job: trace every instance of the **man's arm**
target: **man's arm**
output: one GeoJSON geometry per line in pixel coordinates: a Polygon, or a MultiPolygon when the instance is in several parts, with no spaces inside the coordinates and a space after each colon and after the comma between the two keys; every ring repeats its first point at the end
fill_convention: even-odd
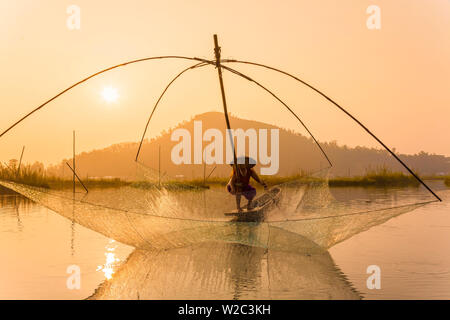
{"type": "Polygon", "coordinates": [[[251,177],[260,184],[265,188],[263,189],[267,189],[267,186],[265,182],[261,180],[257,173],[252,169],[250,169],[251,171],[251,177]]]}
{"type": "Polygon", "coordinates": [[[228,184],[230,185],[231,190],[233,194],[235,193],[236,189],[235,183],[236,179],[235,175],[233,174],[228,184]]]}

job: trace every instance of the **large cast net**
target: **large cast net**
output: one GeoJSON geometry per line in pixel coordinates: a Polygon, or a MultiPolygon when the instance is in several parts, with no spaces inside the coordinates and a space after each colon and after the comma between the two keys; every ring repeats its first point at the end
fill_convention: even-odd
{"type": "Polygon", "coordinates": [[[226,196],[221,188],[190,191],[175,191],[162,188],[143,189],[134,187],[126,187],[103,190],[93,190],[87,194],[51,190],[29,186],[1,180],[0,184],[50,209],[75,222],[108,237],[140,249],[164,249],[187,246],[198,243],[214,241],[237,243],[266,248],[309,252],[330,247],[361,232],[401,214],[411,211],[428,202],[401,205],[397,203],[396,207],[380,208],[386,203],[348,203],[338,202],[329,192],[326,180],[298,183],[294,185],[279,185],[282,194],[277,204],[260,221],[242,222],[223,215],[234,208],[233,196],[226,196]]]}
{"type": "MultiPolygon", "coordinates": [[[[202,135],[209,130],[226,139],[224,115],[218,102],[216,74],[204,68],[196,77],[186,75],[183,86],[177,86],[162,100],[170,107],[158,108],[140,146],[137,122],[147,118],[164,85],[149,77],[148,70],[133,69],[131,74],[112,71],[108,82],[128,80],[128,96],[123,105],[104,106],[100,112],[90,97],[101,85],[98,79],[74,92],[75,97],[68,95],[54,102],[51,109],[27,120],[2,139],[2,162],[14,156],[18,145],[27,144],[25,159],[43,160],[49,154],[55,159],[67,158],[46,172],[65,180],[73,177],[65,162],[72,164],[72,130],[77,129],[76,172],[87,183],[90,191],[86,194],[78,183],[75,194],[68,188],[42,188],[17,179],[20,173],[13,164],[1,166],[2,172],[18,172],[0,180],[0,184],[44,206],[73,221],[113,239],[140,249],[160,249],[177,248],[211,242],[232,243],[285,251],[308,252],[325,250],[354,235],[434,200],[425,186],[417,182],[411,183],[411,175],[385,150],[375,147],[370,137],[351,121],[353,128],[343,119],[340,110],[329,109],[329,103],[300,90],[287,80],[273,76],[269,78],[296,108],[290,109],[285,101],[272,94],[262,97],[253,91],[266,88],[259,84],[244,94],[241,88],[247,88],[249,78],[226,78],[232,129],[255,130],[254,136],[261,147],[261,135],[279,130],[279,141],[266,137],[263,155],[272,157],[278,167],[274,175],[264,177],[272,188],[280,188],[280,195],[275,204],[257,221],[240,221],[224,214],[236,208],[235,198],[225,188],[231,170],[229,159],[218,163],[209,163],[202,148],[212,140],[202,135]],[[176,141],[173,137],[177,128],[191,134],[192,140],[188,147],[193,164],[177,163],[173,157],[176,141]],[[352,178],[364,175],[370,166],[383,166],[382,174],[358,179],[359,186],[353,183],[352,178]],[[110,188],[96,188],[95,180],[120,178],[124,182],[110,188]],[[388,185],[389,179],[405,181],[406,186],[388,185]],[[199,159],[195,159],[198,139],[203,141],[199,159]],[[276,143],[279,148],[279,160],[273,157],[276,143]],[[324,131],[330,134],[313,136],[312,132],[324,131]],[[391,172],[398,172],[410,178],[395,176],[391,172]],[[331,140],[330,135],[339,142],[318,143],[331,140]],[[352,139],[353,148],[344,144],[352,139]],[[380,186],[377,179],[388,181],[380,186]],[[134,76],[135,86],[129,85],[134,76]],[[201,125],[200,136],[195,134],[201,125]],[[140,157],[135,159],[138,148],[140,157]],[[43,128],[35,134],[36,128],[43,128]]],[[[261,153],[256,153],[258,171],[262,166],[261,153]]],[[[226,142],[215,147],[226,155],[226,142]]],[[[239,156],[252,153],[247,144],[239,156]]],[[[265,78],[255,70],[252,76],[265,78]]],[[[186,148],[176,156],[185,157],[186,148]]],[[[168,73],[163,67],[158,74],[168,73]]],[[[265,191],[257,188],[258,196],[265,191]]],[[[171,76],[160,81],[171,80],[171,76]]],[[[225,70],[240,75],[230,69],[225,70]]]]}

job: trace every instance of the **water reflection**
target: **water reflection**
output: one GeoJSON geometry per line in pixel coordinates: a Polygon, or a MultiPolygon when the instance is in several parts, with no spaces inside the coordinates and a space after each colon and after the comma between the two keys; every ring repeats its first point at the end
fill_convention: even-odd
{"type": "MultiPolygon", "coordinates": [[[[377,211],[346,214],[346,208],[335,206],[335,216],[319,216],[320,210],[312,212],[311,204],[303,207],[304,219],[294,221],[284,220],[263,221],[252,223],[241,223],[226,221],[189,221],[181,219],[172,219],[117,209],[74,199],[27,189],[31,198],[71,221],[71,251],[75,253],[75,225],[79,224],[112,239],[105,248],[105,263],[98,265],[97,271],[103,273],[105,280],[90,298],[95,299],[335,299],[357,299],[361,298],[335,264],[327,249],[361,232],[417,207],[409,206],[379,210],[377,203],[365,205],[362,209],[374,207],[377,211]],[[121,266],[116,253],[117,244],[115,240],[131,245],[137,248],[121,266]]],[[[19,212],[27,211],[24,206],[32,202],[19,197],[1,198],[1,206],[14,208],[18,226],[22,224],[19,212]]],[[[335,198],[345,198],[344,192],[351,192],[354,197],[367,198],[361,190],[339,189],[340,194],[335,194],[335,198]]],[[[104,197],[122,203],[122,199],[115,197],[118,191],[114,190],[109,194],[104,191],[100,194],[92,193],[90,197],[104,197]]],[[[395,195],[383,192],[390,202],[401,203],[403,190],[395,195]]],[[[198,203],[198,195],[206,199],[206,193],[194,194],[186,193],[185,197],[192,197],[192,203],[198,203]]],[[[137,196],[125,199],[130,206],[137,198],[150,196],[133,191],[137,196]]],[[[157,199],[161,205],[172,199],[163,196],[157,199]]],[[[362,212],[360,207],[352,206],[353,211],[362,212]]],[[[331,209],[327,208],[325,213],[329,215],[331,209]]],[[[413,194],[414,199],[422,199],[413,194]]],[[[122,191],[124,196],[129,194],[122,191]]]]}
{"type": "Polygon", "coordinates": [[[23,231],[23,224],[21,220],[19,208],[19,202],[23,200],[23,197],[15,196],[13,196],[14,200],[14,206],[16,214],[17,219],[17,223],[18,231],[21,232],[23,231]]]}
{"type": "Polygon", "coordinates": [[[70,245],[71,249],[71,255],[74,256],[75,254],[75,224],[76,226],[75,217],[75,208],[74,205],[72,211],[71,228],[71,241],[70,245]]]}
{"type": "Polygon", "coordinates": [[[105,255],[106,259],[105,264],[98,266],[96,271],[101,271],[103,272],[106,279],[108,280],[112,279],[114,272],[115,274],[115,269],[120,262],[120,259],[116,257],[115,251],[117,247],[115,240],[110,239],[106,247],[105,248],[106,250],[105,255]]]}
{"type": "Polygon", "coordinates": [[[16,219],[17,227],[17,232],[23,232],[24,226],[21,217],[21,212],[26,212],[30,207],[34,205],[32,201],[27,198],[21,196],[17,194],[0,194],[0,208],[4,208],[6,210],[14,214],[16,219]]]}
{"type": "Polygon", "coordinates": [[[326,250],[317,250],[311,253],[273,250],[232,243],[209,242],[170,250],[136,250],[128,257],[127,262],[120,267],[112,278],[102,283],[89,299],[360,299],[361,295],[355,290],[335,264],[326,250]]]}

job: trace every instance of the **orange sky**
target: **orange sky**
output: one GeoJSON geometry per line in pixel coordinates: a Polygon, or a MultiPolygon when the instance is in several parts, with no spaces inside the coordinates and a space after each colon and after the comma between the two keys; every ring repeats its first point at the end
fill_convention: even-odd
{"type": "MultiPolygon", "coordinates": [[[[218,33],[224,57],[255,61],[290,71],[328,94],[354,114],[387,144],[403,153],[415,153],[423,150],[450,156],[450,136],[448,129],[450,114],[450,2],[446,0],[390,0],[256,1],[79,1],[22,1],[0,1],[0,53],[1,131],[23,115],[59,91],[86,76],[103,68],[129,60],[151,56],[172,54],[213,58],[213,34],[218,33]],[[81,30],[69,30],[66,26],[66,7],[76,3],[81,9],[81,30]],[[373,3],[381,8],[381,30],[369,30],[366,26],[366,8],[373,3]]],[[[53,102],[0,139],[0,162],[19,157],[22,144],[26,146],[26,161],[55,162],[71,154],[72,129],[78,131],[78,151],[85,151],[119,142],[138,140],[154,102],[169,80],[191,62],[153,61],[120,68],[93,79],[53,102]],[[102,100],[101,92],[106,85],[116,88],[119,95],[118,102],[109,104],[102,100]]],[[[375,145],[367,135],[324,100],[289,80],[267,71],[234,65],[277,92],[303,117],[319,140],[334,140],[347,145],[375,145]]],[[[197,113],[221,109],[221,103],[216,71],[208,67],[188,73],[170,91],[156,114],[148,137],[197,113]]],[[[225,84],[231,112],[241,117],[268,122],[285,127],[296,128],[295,120],[265,93],[251,84],[225,72],[225,84]]]]}

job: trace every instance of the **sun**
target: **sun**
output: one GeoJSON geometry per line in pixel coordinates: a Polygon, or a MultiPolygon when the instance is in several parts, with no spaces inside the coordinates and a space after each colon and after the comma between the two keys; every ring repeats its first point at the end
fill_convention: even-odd
{"type": "Polygon", "coordinates": [[[119,96],[117,91],[118,90],[112,87],[105,87],[102,91],[102,93],[101,93],[104,100],[109,103],[115,102],[117,101],[119,96]]]}

